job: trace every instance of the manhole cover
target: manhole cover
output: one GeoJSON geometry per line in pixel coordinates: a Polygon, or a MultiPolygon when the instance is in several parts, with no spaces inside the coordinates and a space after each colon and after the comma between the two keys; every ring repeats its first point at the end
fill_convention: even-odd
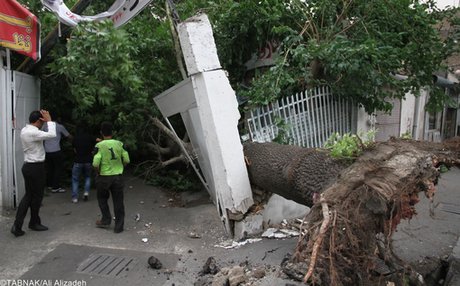
{"type": "Polygon", "coordinates": [[[120,277],[125,276],[130,269],[137,263],[136,259],[128,257],[117,256],[108,254],[92,254],[89,258],[79,265],[77,272],[86,274],[95,275],[99,275],[109,277],[120,277]]]}

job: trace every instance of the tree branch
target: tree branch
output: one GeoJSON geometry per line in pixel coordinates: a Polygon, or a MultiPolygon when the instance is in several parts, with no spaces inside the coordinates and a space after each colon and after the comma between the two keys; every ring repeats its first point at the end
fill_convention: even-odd
{"type": "Polygon", "coordinates": [[[320,228],[318,236],[316,238],[313,248],[311,256],[310,264],[307,272],[303,280],[304,284],[305,283],[309,280],[313,273],[315,266],[318,254],[320,248],[329,224],[330,218],[329,209],[327,204],[322,194],[321,194],[320,198],[320,202],[322,207],[323,220],[320,228]]]}
{"type": "Polygon", "coordinates": [[[184,162],[187,163],[186,157],[182,154],[180,156],[174,157],[168,160],[161,162],[161,167],[163,167],[163,168],[170,165],[174,163],[180,162],[184,162]]]}
{"type": "Polygon", "coordinates": [[[157,118],[152,116],[148,115],[150,119],[157,128],[158,128],[165,133],[167,137],[168,137],[180,146],[181,145],[183,145],[192,158],[196,156],[194,152],[191,144],[187,142],[185,142],[180,139],[167,127],[157,118]]]}
{"type": "Polygon", "coordinates": [[[169,147],[163,147],[157,144],[152,143],[148,142],[145,142],[146,146],[150,149],[154,150],[160,154],[161,155],[166,155],[171,153],[172,151],[173,150],[169,147]]]}
{"type": "Polygon", "coordinates": [[[170,29],[173,40],[175,52],[176,61],[177,63],[183,79],[187,79],[187,75],[182,59],[182,52],[177,34],[176,28],[174,24],[174,22],[171,16],[171,11],[168,2],[168,0],[166,0],[165,3],[166,8],[166,12],[170,25],[170,29]]]}

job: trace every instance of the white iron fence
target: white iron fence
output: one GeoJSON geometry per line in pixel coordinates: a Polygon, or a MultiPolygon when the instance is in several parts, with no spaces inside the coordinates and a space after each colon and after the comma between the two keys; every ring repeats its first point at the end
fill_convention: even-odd
{"type": "Polygon", "coordinates": [[[349,101],[340,98],[334,97],[328,87],[317,87],[317,88],[283,98],[268,105],[255,108],[251,110],[247,113],[247,123],[251,140],[255,142],[270,142],[279,135],[282,131],[286,132],[290,144],[306,147],[322,147],[332,133],[338,132],[342,134],[349,132],[356,133],[356,124],[357,108],[349,101]]]}

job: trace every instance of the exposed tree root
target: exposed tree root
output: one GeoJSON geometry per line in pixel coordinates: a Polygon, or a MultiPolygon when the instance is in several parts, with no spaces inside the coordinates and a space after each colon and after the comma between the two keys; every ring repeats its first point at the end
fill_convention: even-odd
{"type": "Polygon", "coordinates": [[[309,150],[269,145],[261,147],[253,146],[245,147],[245,154],[251,163],[248,167],[252,182],[262,183],[264,190],[282,195],[286,192],[282,187],[289,188],[290,197],[297,197],[297,201],[304,199],[305,204],[311,206],[311,211],[306,217],[303,231],[307,235],[300,237],[293,256],[283,262],[284,272],[294,279],[315,285],[385,285],[389,281],[393,281],[397,285],[402,285],[403,276],[413,277],[412,281],[417,281],[417,274],[406,273],[401,261],[391,252],[390,237],[402,219],[411,219],[416,213],[415,206],[419,200],[418,194],[422,192],[430,199],[435,193],[435,185],[440,174],[438,166],[442,164],[449,166],[460,165],[460,143],[459,139],[443,144],[437,144],[403,140],[393,140],[378,144],[351,163],[347,164],[327,157],[323,150],[309,150]],[[328,172],[326,161],[330,164],[335,163],[332,174],[328,172]],[[321,194],[321,198],[318,202],[314,201],[315,194],[321,194]],[[265,156],[271,156],[271,162],[267,162],[265,156]],[[311,161],[312,158],[321,158],[322,161],[311,161]],[[279,155],[283,148],[287,150],[285,154],[279,155]],[[307,170],[303,176],[299,170],[307,170]],[[271,178],[282,181],[271,182],[271,178]],[[261,159],[266,166],[261,166],[261,159]],[[275,173],[270,173],[271,166],[275,173]]]}
{"type": "Polygon", "coordinates": [[[321,196],[320,201],[322,208],[323,220],[320,227],[318,236],[316,238],[312,251],[309,268],[303,280],[305,283],[309,280],[313,273],[319,250],[322,244],[322,240],[323,240],[326,232],[329,225],[330,219],[329,208],[322,195],[321,196]]]}

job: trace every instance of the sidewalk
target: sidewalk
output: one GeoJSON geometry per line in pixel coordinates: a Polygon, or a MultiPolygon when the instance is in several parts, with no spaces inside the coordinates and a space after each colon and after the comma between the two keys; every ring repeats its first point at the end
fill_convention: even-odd
{"type": "MultiPolygon", "coordinates": [[[[100,217],[94,189],[88,202],[71,203],[70,191],[60,194],[50,194],[45,197],[41,211],[42,222],[51,229],[44,232],[36,232],[23,228],[27,232],[24,236],[16,238],[9,232],[15,212],[0,216],[0,279],[34,279],[56,281],[82,281],[91,286],[120,285],[194,285],[208,257],[214,257],[219,267],[231,266],[248,263],[272,270],[252,285],[272,286],[283,285],[302,285],[292,281],[278,278],[275,270],[287,253],[292,253],[298,238],[282,239],[265,239],[234,249],[225,249],[217,246],[228,240],[218,216],[216,207],[211,203],[207,192],[183,193],[181,198],[169,192],[147,185],[137,178],[127,178],[125,192],[126,215],[124,232],[115,235],[112,229],[99,229],[93,224],[100,217]],[[147,261],[150,256],[157,257],[164,266],[158,270],[149,268],[147,261]],[[120,266],[109,273],[107,266],[104,270],[104,261],[115,261],[120,266]],[[92,266],[100,263],[101,267],[95,273],[92,266]],[[140,221],[134,220],[139,213],[140,221]]],[[[422,274],[432,272],[439,264],[441,258],[446,258],[452,253],[460,234],[460,169],[454,169],[442,175],[434,201],[434,217],[429,217],[429,201],[423,197],[417,206],[418,216],[411,221],[402,223],[393,237],[393,247],[398,256],[422,274]]]]}
{"type": "MultiPolygon", "coordinates": [[[[271,240],[245,245],[237,249],[226,249],[216,246],[228,240],[214,205],[205,191],[197,193],[183,193],[180,200],[173,194],[151,186],[144,185],[140,179],[126,177],[125,198],[126,217],[125,222],[125,231],[119,234],[113,233],[113,229],[101,229],[95,227],[95,221],[100,217],[94,189],[88,202],[80,201],[76,204],[71,203],[69,187],[66,193],[50,194],[44,198],[41,216],[43,224],[49,227],[49,231],[37,232],[27,230],[28,216],[25,222],[26,235],[16,238],[10,233],[15,211],[0,217],[0,247],[2,251],[0,258],[0,279],[33,279],[57,281],[68,281],[72,280],[85,281],[87,285],[101,286],[106,285],[193,285],[207,259],[213,255],[219,266],[236,265],[246,261],[257,264],[279,266],[283,257],[294,249],[297,239],[271,240]],[[113,260],[132,259],[132,263],[118,275],[113,276],[102,273],[91,273],[81,268],[99,256],[113,260]],[[149,269],[147,261],[150,256],[156,256],[164,266],[159,270],[149,269]],[[140,214],[140,221],[135,220],[136,214],[140,214]]],[[[275,273],[267,273],[268,284],[262,281],[260,285],[276,285],[275,273]]]]}
{"type": "MultiPolygon", "coordinates": [[[[433,271],[438,267],[443,259],[446,260],[451,256],[460,236],[460,169],[454,168],[449,172],[442,174],[437,186],[437,191],[434,197],[434,201],[431,207],[434,215],[430,216],[430,201],[421,194],[420,201],[416,206],[417,216],[410,221],[402,221],[393,237],[393,250],[402,260],[408,263],[421,274],[425,275],[433,271]]],[[[451,286],[460,284],[447,284],[451,286]]]]}

